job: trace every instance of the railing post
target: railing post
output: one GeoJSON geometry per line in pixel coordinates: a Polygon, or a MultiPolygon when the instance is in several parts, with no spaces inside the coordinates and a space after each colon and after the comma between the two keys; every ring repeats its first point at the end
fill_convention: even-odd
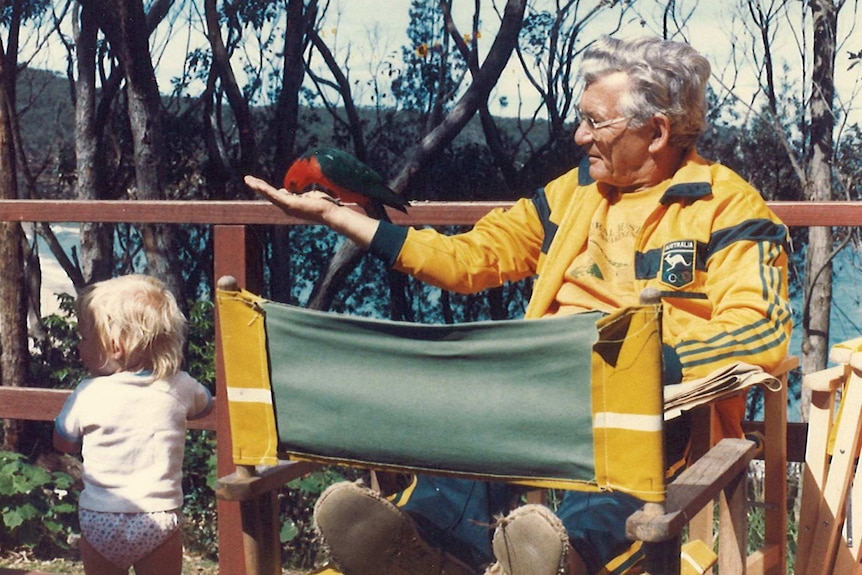
{"type": "Polygon", "coordinates": [[[788,372],[796,367],[796,357],[785,359],[786,370],[783,366],[778,377],[782,382],[781,390],[764,392],[765,437],[769,438],[764,445],[764,478],[773,478],[764,484],[764,546],[773,550],[777,556],[767,564],[765,574],[770,575],[783,575],[787,569],[786,536],[788,527],[787,508],[788,489],[787,482],[779,479],[787,477],[788,372]]]}
{"type": "MultiPolygon", "coordinates": [[[[234,276],[240,287],[259,292],[262,285],[262,252],[260,242],[247,225],[216,225],[213,229],[214,280],[226,275],[234,276]]],[[[219,575],[247,575],[240,502],[217,500],[218,526],[219,575]]],[[[217,473],[220,478],[236,471],[232,456],[232,445],[229,422],[224,366],[219,334],[216,336],[216,371],[217,421],[217,473]]]]}

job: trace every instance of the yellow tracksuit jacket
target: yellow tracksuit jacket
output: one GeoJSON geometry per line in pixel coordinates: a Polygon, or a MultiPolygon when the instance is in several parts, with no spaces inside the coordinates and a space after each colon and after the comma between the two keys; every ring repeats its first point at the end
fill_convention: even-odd
{"type": "MultiPolygon", "coordinates": [[[[770,370],[778,365],[787,352],[792,325],[787,293],[787,230],[754,188],[725,166],[708,162],[692,150],[679,170],[670,179],[658,185],[665,188],[660,200],[645,218],[634,255],[636,293],[648,287],[660,290],[663,307],[663,341],[668,350],[664,368],[672,380],[701,377],[729,362],[744,361],[770,370]]],[[[531,198],[518,200],[511,208],[491,211],[468,232],[448,237],[431,229],[408,229],[382,223],[370,247],[393,267],[438,287],[467,294],[534,276],[534,290],[526,312],[527,319],[547,315],[575,255],[585,248],[592,214],[607,200],[584,164],[547,184],[531,198]]],[[[745,399],[734,398],[719,405],[721,436],[740,436],[745,399]]]]}

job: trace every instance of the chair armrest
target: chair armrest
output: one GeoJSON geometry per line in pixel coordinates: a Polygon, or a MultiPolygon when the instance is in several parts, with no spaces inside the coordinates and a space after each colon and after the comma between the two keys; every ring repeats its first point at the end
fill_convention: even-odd
{"type": "Polygon", "coordinates": [[[687,469],[674,481],[668,485],[667,501],[664,513],[650,512],[651,506],[636,512],[627,519],[626,528],[628,538],[648,542],[662,542],[677,536],[692,517],[706,504],[711,501],[735,478],[747,470],[748,465],[755,455],[756,447],[754,442],[742,439],[723,439],[687,469]]]}
{"type": "Polygon", "coordinates": [[[273,466],[259,466],[255,468],[239,467],[235,472],[223,477],[218,478],[215,490],[216,494],[219,499],[230,501],[248,501],[279,488],[284,484],[319,468],[321,464],[303,461],[285,461],[273,466]]]}

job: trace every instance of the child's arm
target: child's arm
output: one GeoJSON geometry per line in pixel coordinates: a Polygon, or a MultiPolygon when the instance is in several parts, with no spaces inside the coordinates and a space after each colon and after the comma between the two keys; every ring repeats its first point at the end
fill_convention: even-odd
{"type": "Polygon", "coordinates": [[[82,381],[67,399],[54,420],[54,449],[67,453],[80,453],[84,443],[84,434],[83,425],[80,420],[82,407],[87,401],[77,401],[81,398],[81,394],[87,388],[92,380],[82,381]]]}
{"type": "Polygon", "coordinates": [[[63,437],[55,428],[53,432],[53,444],[55,449],[65,453],[77,453],[81,451],[82,443],[80,440],[74,441],[63,437]]]}
{"type": "Polygon", "coordinates": [[[77,410],[76,407],[80,386],[66,400],[63,406],[54,421],[53,438],[53,446],[58,450],[65,453],[78,453],[82,450],[83,437],[76,414],[77,410]]]}
{"type": "Polygon", "coordinates": [[[186,415],[188,420],[193,420],[202,418],[209,414],[212,410],[214,406],[213,398],[211,393],[205,386],[193,378],[186,372],[181,372],[181,379],[184,383],[186,396],[187,407],[187,411],[186,415]]]}

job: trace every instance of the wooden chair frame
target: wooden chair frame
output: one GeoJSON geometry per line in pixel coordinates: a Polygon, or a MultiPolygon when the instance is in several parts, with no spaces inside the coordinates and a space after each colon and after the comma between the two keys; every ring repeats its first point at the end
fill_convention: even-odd
{"type": "MultiPolygon", "coordinates": [[[[725,439],[713,446],[711,439],[699,434],[706,450],[669,486],[666,504],[647,504],[627,520],[627,534],[634,540],[643,541],[648,571],[654,575],[677,575],[680,571],[680,553],[683,529],[704,507],[711,516],[712,501],[720,499],[719,566],[723,573],[745,573],[750,564],[756,573],[776,573],[783,568],[783,524],[781,545],[771,546],[772,537],[768,537],[768,547],[753,559],[747,558],[747,479],[749,462],[760,452],[765,453],[763,442],[740,439],[725,439]]],[[[221,500],[240,502],[247,573],[251,575],[276,575],[281,569],[278,510],[275,493],[284,483],[299,477],[316,468],[316,464],[305,462],[284,462],[274,466],[238,466],[236,472],[218,479],[217,494],[221,500]]],[[[778,392],[767,394],[768,430],[783,430],[786,423],[786,385],[778,392]]],[[[783,502],[772,509],[779,519],[784,508],[783,502]]],[[[768,496],[782,502],[787,493],[773,493],[768,496]]],[[[766,454],[781,457],[784,445],[766,454]]],[[[711,543],[711,524],[709,532],[697,533],[711,543]]],[[[232,289],[236,288],[220,281],[220,287],[232,289]]],[[[785,459],[778,462],[784,475],[785,459]]]]}
{"type": "Polygon", "coordinates": [[[834,345],[829,358],[838,365],[805,376],[802,384],[812,392],[805,460],[802,472],[802,495],[798,531],[796,564],[794,572],[798,575],[862,575],[862,543],[862,513],[860,499],[862,492],[862,466],[858,466],[862,437],[862,338],[834,345]]]}

